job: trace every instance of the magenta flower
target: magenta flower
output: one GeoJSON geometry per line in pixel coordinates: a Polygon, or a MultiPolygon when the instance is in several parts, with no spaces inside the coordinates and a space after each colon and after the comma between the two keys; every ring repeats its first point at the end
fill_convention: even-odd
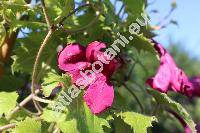
{"type": "Polygon", "coordinates": [[[117,68],[117,63],[116,59],[110,60],[108,56],[103,53],[102,50],[107,47],[104,43],[95,41],[95,42],[90,43],[86,48],[78,44],[70,44],[64,48],[64,50],[59,53],[58,60],[58,65],[61,70],[68,73],[72,78],[72,82],[76,85],[79,86],[83,86],[87,88],[84,95],[84,99],[86,103],[94,114],[97,114],[103,111],[112,105],[114,97],[114,90],[112,85],[110,81],[109,80],[110,77],[114,72],[117,68]],[[107,64],[103,64],[99,59],[100,56],[105,58],[103,59],[107,61],[107,64]],[[95,69],[95,71],[92,70],[95,69]]]}
{"type": "Polygon", "coordinates": [[[192,86],[188,78],[184,72],[184,71],[177,67],[177,66],[171,55],[159,44],[156,43],[154,46],[156,50],[159,54],[160,58],[160,66],[157,72],[157,74],[153,77],[148,79],[147,82],[152,88],[164,93],[167,93],[169,89],[170,90],[184,94],[188,93],[187,92],[191,87],[192,86]]]}
{"type": "Polygon", "coordinates": [[[194,96],[199,97],[200,97],[200,77],[192,77],[190,80],[191,84],[192,82],[192,87],[189,91],[188,89],[187,92],[188,96],[192,97],[196,97],[194,96]]]}

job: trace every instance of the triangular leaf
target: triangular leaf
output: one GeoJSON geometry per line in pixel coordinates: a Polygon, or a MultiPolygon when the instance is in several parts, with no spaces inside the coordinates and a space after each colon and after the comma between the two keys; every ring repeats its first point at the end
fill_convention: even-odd
{"type": "Polygon", "coordinates": [[[147,133],[147,129],[148,127],[152,127],[152,122],[156,122],[157,121],[156,117],[152,116],[148,116],[133,112],[120,112],[122,113],[117,113],[117,116],[120,116],[124,121],[124,122],[132,127],[135,133],[147,133]]]}

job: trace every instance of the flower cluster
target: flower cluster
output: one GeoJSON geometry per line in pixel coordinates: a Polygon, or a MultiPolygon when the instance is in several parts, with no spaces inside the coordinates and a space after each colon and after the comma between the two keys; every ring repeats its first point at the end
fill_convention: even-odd
{"type": "MultiPolygon", "coordinates": [[[[152,88],[161,92],[166,93],[170,90],[176,92],[183,94],[189,97],[196,97],[194,96],[200,97],[200,77],[194,77],[190,79],[187,76],[183,70],[177,67],[177,66],[171,55],[163,48],[161,44],[159,44],[154,41],[155,43],[154,47],[158,54],[159,54],[160,60],[160,65],[156,75],[155,76],[150,78],[147,80],[147,84],[151,86],[152,88]]],[[[183,118],[174,112],[172,111],[168,111],[172,114],[178,119],[183,126],[185,131],[185,133],[190,133],[192,132],[190,128],[183,119],[183,118]]],[[[198,126],[197,125],[197,129],[198,133],[200,131],[198,126]]]]}
{"type": "Polygon", "coordinates": [[[116,59],[112,59],[101,50],[106,49],[106,45],[104,43],[95,41],[89,44],[88,44],[87,48],[79,44],[70,44],[65,47],[59,54],[58,59],[58,65],[61,70],[67,73],[72,77],[72,81],[73,83],[81,88],[86,88],[85,94],[84,95],[84,99],[86,103],[94,114],[97,114],[103,111],[107,108],[111,106],[114,98],[114,92],[113,87],[110,81],[110,77],[115,71],[117,69],[118,63],[116,59]]]}
{"type": "Polygon", "coordinates": [[[188,77],[182,69],[178,68],[174,60],[170,54],[162,47],[162,45],[154,41],[155,43],[154,47],[157,52],[158,52],[160,59],[160,66],[155,76],[150,78],[147,80],[147,84],[151,86],[152,88],[164,93],[166,93],[170,90],[175,91],[173,92],[178,92],[185,95],[189,97],[195,97],[195,96],[199,97],[200,95],[200,77],[194,77],[190,79],[188,77]]]}

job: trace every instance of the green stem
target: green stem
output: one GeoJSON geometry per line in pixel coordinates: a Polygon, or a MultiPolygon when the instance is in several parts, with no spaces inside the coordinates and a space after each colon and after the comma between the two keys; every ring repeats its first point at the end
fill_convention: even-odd
{"type": "Polygon", "coordinates": [[[48,129],[48,132],[53,132],[54,128],[56,124],[54,121],[53,123],[51,123],[48,129]]]}
{"type": "Polygon", "coordinates": [[[91,4],[87,4],[87,3],[83,5],[82,5],[70,12],[67,16],[62,18],[62,20],[57,24],[62,25],[63,25],[63,23],[67,18],[71,16],[78,11],[83,8],[89,6],[91,6],[91,4]]]}
{"type": "Polygon", "coordinates": [[[99,15],[97,15],[90,23],[80,28],[71,30],[69,29],[64,29],[65,32],[70,33],[76,33],[81,32],[87,29],[93,25],[98,21],[99,15]]]}
{"type": "Polygon", "coordinates": [[[124,83],[123,84],[123,85],[130,93],[135,99],[139,105],[140,108],[142,113],[144,112],[144,109],[139,99],[133,91],[124,83]]]}

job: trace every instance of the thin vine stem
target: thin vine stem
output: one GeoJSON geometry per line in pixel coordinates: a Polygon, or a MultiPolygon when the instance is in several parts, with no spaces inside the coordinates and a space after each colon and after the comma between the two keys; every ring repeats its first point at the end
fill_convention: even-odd
{"type": "Polygon", "coordinates": [[[70,33],[76,33],[81,32],[87,29],[97,22],[99,17],[99,15],[97,15],[90,23],[80,28],[71,30],[69,29],[70,30],[66,29],[64,30],[65,32],[70,33]]]}
{"type": "Polygon", "coordinates": [[[117,12],[117,16],[121,16],[120,15],[125,6],[125,4],[123,4],[120,9],[118,13],[117,12]]]}
{"type": "MultiPolygon", "coordinates": [[[[93,25],[97,22],[101,14],[101,7],[100,9],[96,9],[92,4],[88,4],[88,7],[90,5],[96,12],[96,17],[88,24],[80,28],[74,29],[73,30],[69,29],[64,29],[65,32],[69,33],[73,34],[71,33],[76,33],[81,32],[87,29],[93,25]]],[[[99,1],[101,4],[101,0],[99,1]]]]}
{"type": "Polygon", "coordinates": [[[36,79],[38,80],[35,82],[39,82],[40,79],[44,73],[48,70],[48,66],[49,66],[53,59],[56,54],[54,52],[55,50],[54,49],[49,52],[54,53],[51,55],[50,56],[47,60],[45,66],[41,69],[37,75],[36,79]]]}
{"type": "Polygon", "coordinates": [[[38,97],[34,95],[33,94],[33,99],[40,102],[45,103],[47,103],[50,104],[54,102],[52,101],[38,97]]]}
{"type": "MultiPolygon", "coordinates": [[[[44,0],[41,0],[41,3],[43,11],[47,25],[49,30],[45,38],[40,47],[35,60],[33,68],[32,76],[31,91],[34,96],[35,94],[35,87],[34,87],[36,83],[37,79],[36,80],[37,74],[37,69],[40,62],[40,59],[43,51],[45,47],[49,40],[50,40],[51,36],[55,30],[55,29],[51,22],[47,12],[47,8],[46,8],[44,0]]],[[[34,99],[33,100],[34,105],[38,112],[38,114],[41,114],[42,112],[42,106],[41,108],[39,102],[34,99]]]]}
{"type": "Polygon", "coordinates": [[[11,123],[13,124],[10,124],[0,127],[0,132],[7,129],[12,128],[13,128],[17,125],[15,123],[11,123]]]}
{"type": "MultiPolygon", "coordinates": [[[[7,119],[8,120],[10,120],[12,118],[13,114],[16,114],[14,113],[18,112],[18,110],[22,109],[20,108],[27,104],[31,99],[32,101],[33,95],[34,94],[30,94],[29,96],[25,98],[22,102],[20,102],[18,106],[17,106],[12,110],[10,114],[8,114],[7,119]]],[[[39,92],[39,90],[37,90],[36,89],[35,94],[38,94],[39,92]]]]}
{"type": "Polygon", "coordinates": [[[36,84],[37,69],[39,64],[40,58],[44,49],[46,45],[53,33],[53,30],[50,30],[46,36],[40,47],[36,57],[35,62],[33,67],[32,78],[32,85],[31,83],[32,88],[33,89],[31,89],[33,94],[35,94],[35,89],[34,85],[36,84]]]}
{"type": "Polygon", "coordinates": [[[166,16],[164,16],[164,17],[161,21],[156,24],[156,26],[161,26],[164,27],[162,25],[164,22],[165,21],[170,17],[175,9],[175,8],[172,7],[166,16]]]}
{"type": "Polygon", "coordinates": [[[59,23],[59,25],[63,25],[63,23],[66,19],[74,14],[81,9],[88,6],[91,6],[91,4],[87,3],[82,5],[81,5],[69,13],[67,16],[63,17],[59,23]]]}
{"type": "Polygon", "coordinates": [[[46,8],[44,0],[41,0],[41,3],[43,11],[47,25],[49,29],[50,30],[52,26],[50,19],[47,12],[47,8],[46,8]]]}
{"type": "MultiPolygon", "coordinates": [[[[51,28],[45,38],[40,47],[37,55],[36,58],[33,68],[32,79],[32,84],[31,82],[32,89],[31,87],[32,94],[36,95],[35,94],[35,89],[34,85],[38,83],[35,82],[37,81],[36,76],[37,78],[37,72],[38,66],[40,62],[40,59],[42,55],[42,53],[46,45],[50,39],[54,31],[54,30],[55,29],[51,28]]],[[[41,114],[42,110],[39,105],[38,102],[33,99],[34,104],[36,108],[38,111],[39,114],[40,112],[41,114]]]]}
{"type": "Polygon", "coordinates": [[[142,113],[144,112],[144,109],[139,99],[133,91],[124,83],[123,82],[123,86],[128,90],[126,91],[130,91],[129,92],[135,99],[139,105],[140,108],[142,113]]]}

